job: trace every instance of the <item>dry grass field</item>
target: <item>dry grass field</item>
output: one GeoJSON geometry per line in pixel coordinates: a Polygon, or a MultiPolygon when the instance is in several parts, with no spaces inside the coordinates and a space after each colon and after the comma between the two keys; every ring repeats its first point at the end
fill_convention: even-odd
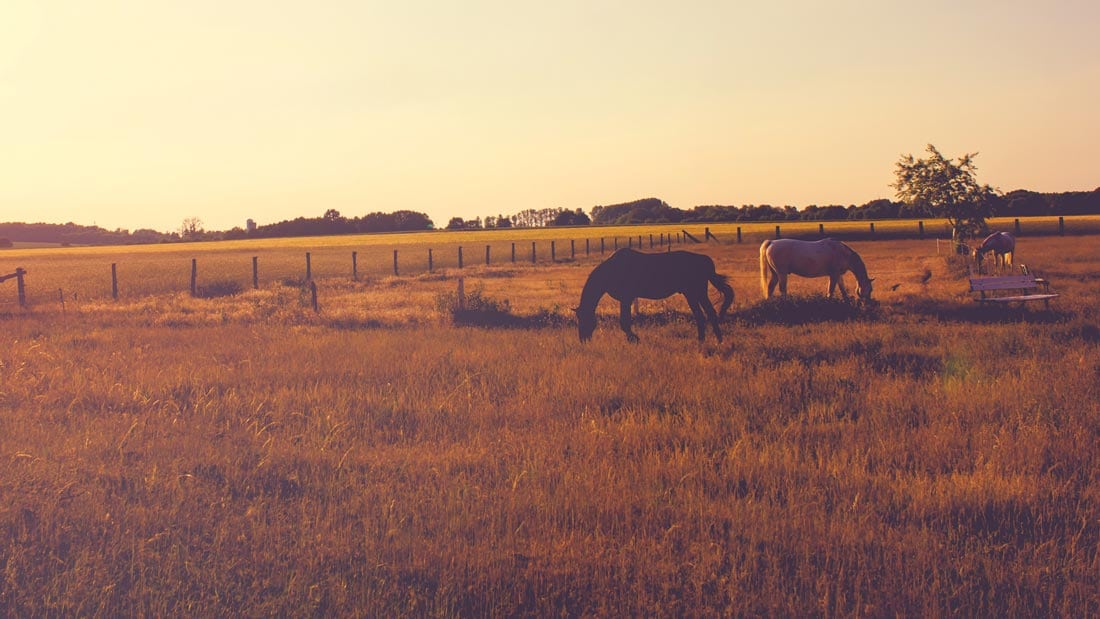
{"type": "Polygon", "coordinates": [[[530,237],[522,237],[523,260],[505,261],[507,236],[459,238],[471,248],[460,272],[447,245],[435,267],[392,276],[392,242],[369,249],[365,237],[275,248],[254,244],[124,249],[71,248],[0,255],[8,265],[27,267],[33,302],[27,311],[8,303],[14,283],[0,284],[0,327],[6,332],[0,356],[0,610],[6,616],[759,616],[1095,616],[1100,613],[1100,261],[1095,236],[1023,237],[1016,258],[1047,278],[1061,295],[1048,310],[980,307],[968,295],[965,266],[938,251],[934,240],[855,241],[876,284],[877,308],[863,310],[821,298],[826,280],[791,280],[791,300],[761,302],[756,242],[732,243],[730,228],[711,227],[722,242],[684,247],[711,255],[738,293],[723,343],[698,343],[683,299],[641,302],[637,344],[628,344],[616,324],[617,308],[605,298],[594,341],[581,345],[570,312],[598,255],[570,259],[568,241],[558,242],[558,262],[529,265],[530,237]],[[194,251],[201,263],[240,265],[211,277],[240,280],[240,293],[206,300],[185,293],[194,251]],[[304,251],[313,253],[320,312],[301,283],[304,251]],[[259,254],[262,273],[287,267],[252,290],[250,257],[259,254]],[[125,273],[119,301],[110,299],[110,263],[125,273]],[[350,278],[350,252],[357,248],[365,266],[358,282],[350,278]],[[461,275],[469,312],[452,311],[461,275]],[[484,244],[503,260],[484,267],[484,244]]]}

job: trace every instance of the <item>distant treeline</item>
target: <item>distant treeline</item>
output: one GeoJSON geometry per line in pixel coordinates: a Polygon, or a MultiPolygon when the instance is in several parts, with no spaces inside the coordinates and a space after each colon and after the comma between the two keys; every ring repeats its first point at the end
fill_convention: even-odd
{"type": "MultiPolygon", "coordinates": [[[[801,209],[792,206],[752,205],[733,206],[719,205],[697,206],[689,210],[676,208],[655,197],[608,206],[597,206],[592,209],[592,223],[598,225],[646,223],[675,223],[688,222],[872,220],[925,217],[928,213],[907,204],[886,199],[877,199],[859,206],[830,205],[826,206],[811,205],[801,209]]],[[[1100,188],[1090,192],[1040,193],[1024,190],[1017,190],[997,197],[992,207],[994,216],[1005,217],[1056,215],[1100,215],[1100,188]]]]}
{"type": "Polygon", "coordinates": [[[77,245],[100,245],[141,244],[180,241],[179,233],[164,233],[149,229],[141,229],[131,232],[127,230],[109,230],[96,226],[85,226],[72,223],[60,224],[36,223],[10,223],[0,223],[0,247],[5,245],[2,241],[32,243],[49,243],[77,245]]]}
{"type": "Polygon", "coordinates": [[[429,230],[434,228],[433,222],[426,214],[407,210],[401,210],[391,213],[373,212],[361,217],[346,218],[334,209],[329,209],[322,217],[316,218],[299,217],[295,219],[262,226],[251,226],[247,229],[235,228],[222,234],[225,239],[268,238],[348,234],[429,230]]]}
{"type": "MultiPolygon", "coordinates": [[[[648,198],[620,204],[592,207],[590,216],[581,209],[525,209],[512,216],[499,215],[473,220],[451,219],[446,228],[454,229],[558,226],[565,225],[608,225],[645,223],[868,220],[927,217],[926,213],[907,204],[886,199],[873,200],[862,205],[811,205],[800,209],[792,206],[752,205],[704,205],[685,210],[671,206],[657,198],[648,198]]],[[[208,240],[285,237],[429,230],[436,227],[426,214],[405,210],[389,213],[375,212],[359,217],[348,218],[331,208],[318,218],[300,218],[256,227],[250,220],[246,227],[220,232],[205,231],[195,225],[185,226],[178,232],[165,233],[149,229],[129,230],[109,230],[99,227],[74,224],[20,223],[0,223],[0,249],[15,242],[73,245],[116,245],[208,240]]],[[[1100,215],[1100,192],[1100,188],[1090,192],[1041,193],[1018,189],[997,197],[993,206],[993,215],[1001,217],[1100,215]]]]}

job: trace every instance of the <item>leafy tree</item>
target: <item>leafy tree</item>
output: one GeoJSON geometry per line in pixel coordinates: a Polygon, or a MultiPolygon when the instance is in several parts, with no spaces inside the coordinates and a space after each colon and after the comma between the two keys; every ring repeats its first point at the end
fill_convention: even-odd
{"type": "Polygon", "coordinates": [[[398,210],[393,213],[396,229],[402,231],[429,230],[433,228],[434,224],[428,215],[417,211],[405,210],[398,210]]]}
{"type": "Polygon", "coordinates": [[[985,219],[991,215],[996,192],[991,186],[979,184],[975,178],[976,166],[973,162],[978,153],[965,154],[956,161],[944,157],[933,145],[929,144],[926,149],[929,156],[924,159],[916,159],[911,155],[902,156],[896,164],[896,182],[892,184],[899,199],[931,215],[945,217],[952,229],[954,240],[961,241],[974,236],[986,228],[985,219]]]}
{"type": "Polygon", "coordinates": [[[584,213],[583,209],[577,207],[576,211],[563,210],[548,224],[551,226],[570,226],[589,225],[591,221],[588,215],[584,213]]]}
{"type": "Polygon", "coordinates": [[[199,240],[202,236],[204,232],[203,223],[198,217],[187,217],[182,221],[180,229],[180,236],[185,240],[199,240]]]}
{"type": "Polygon", "coordinates": [[[681,222],[688,213],[680,209],[672,207],[659,198],[646,198],[640,200],[619,204],[604,206],[596,206],[592,208],[592,222],[599,225],[665,222],[681,222]]]}
{"type": "Polygon", "coordinates": [[[994,213],[999,216],[1026,216],[1045,215],[1050,213],[1050,205],[1043,195],[1035,192],[1023,190],[1016,190],[1005,194],[1000,208],[994,213]]]}

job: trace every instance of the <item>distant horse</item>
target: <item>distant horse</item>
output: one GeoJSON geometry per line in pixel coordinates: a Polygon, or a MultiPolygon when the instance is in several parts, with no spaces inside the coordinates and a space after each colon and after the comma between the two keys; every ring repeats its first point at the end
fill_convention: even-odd
{"type": "Polygon", "coordinates": [[[584,286],[579,305],[575,310],[578,318],[578,330],[581,343],[590,340],[596,326],[595,310],[602,297],[607,294],[620,303],[620,325],[629,340],[633,342],[638,339],[631,329],[631,306],[636,298],[661,299],[677,293],[684,294],[696,321],[699,341],[705,340],[706,322],[708,318],[719,343],[722,339],[719,322],[734,301],[734,293],[725,276],[717,274],[713,260],[709,256],[683,251],[646,254],[624,247],[593,269],[584,286]],[[708,295],[708,282],[725,295],[721,310],[717,315],[708,295]]]}
{"type": "Polygon", "coordinates": [[[981,272],[984,255],[989,252],[994,253],[995,267],[1002,270],[1006,267],[1011,267],[1013,263],[1015,243],[1014,237],[1006,232],[996,232],[986,237],[974,252],[979,273],[981,272]]]}
{"type": "Polygon", "coordinates": [[[844,273],[851,271],[857,279],[857,297],[866,303],[871,300],[873,278],[868,277],[866,268],[859,254],[843,243],[834,239],[827,238],[817,241],[806,241],[791,239],[765,240],[760,247],[761,286],[765,298],[770,298],[778,285],[781,294],[786,296],[788,275],[792,273],[804,277],[810,278],[828,276],[830,280],[828,291],[830,298],[838,285],[844,298],[849,299],[843,280],[844,273]]]}

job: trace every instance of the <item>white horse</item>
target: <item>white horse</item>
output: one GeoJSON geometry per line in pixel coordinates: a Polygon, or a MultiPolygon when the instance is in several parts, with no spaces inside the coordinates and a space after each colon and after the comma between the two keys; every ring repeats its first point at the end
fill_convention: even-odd
{"type": "Polygon", "coordinates": [[[1005,232],[996,232],[986,237],[974,252],[979,273],[981,273],[984,254],[990,252],[994,253],[994,261],[995,267],[1001,270],[1007,267],[1011,267],[1013,263],[1015,244],[1015,240],[1013,236],[1005,232]]]}
{"type": "Polygon", "coordinates": [[[850,297],[843,282],[843,274],[851,270],[857,281],[857,297],[864,302],[871,300],[873,278],[868,277],[866,268],[859,254],[843,243],[834,239],[827,238],[817,241],[806,241],[791,239],[765,240],[760,247],[761,286],[765,298],[771,298],[778,284],[780,294],[786,295],[788,275],[792,273],[807,278],[829,276],[828,296],[832,296],[837,286],[846,300],[850,297]]]}

